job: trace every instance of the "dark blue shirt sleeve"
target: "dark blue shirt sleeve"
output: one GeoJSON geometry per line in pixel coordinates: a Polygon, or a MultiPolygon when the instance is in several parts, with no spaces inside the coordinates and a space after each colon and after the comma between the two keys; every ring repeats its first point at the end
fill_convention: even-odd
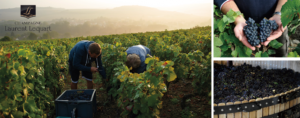
{"type": "Polygon", "coordinates": [[[103,78],[106,78],[106,73],[105,69],[102,65],[101,54],[100,57],[99,55],[97,59],[98,63],[97,61],[97,67],[100,74],[100,76],[101,74],[103,78]]]}
{"type": "Polygon", "coordinates": [[[83,51],[78,48],[77,49],[75,52],[73,59],[73,67],[79,70],[84,71],[90,71],[91,69],[91,67],[83,66],[85,65],[80,64],[82,57],[86,55],[82,55],[83,53],[83,51]]]}
{"type": "Polygon", "coordinates": [[[214,0],[214,4],[220,9],[221,9],[222,4],[228,0],[214,0]]]}

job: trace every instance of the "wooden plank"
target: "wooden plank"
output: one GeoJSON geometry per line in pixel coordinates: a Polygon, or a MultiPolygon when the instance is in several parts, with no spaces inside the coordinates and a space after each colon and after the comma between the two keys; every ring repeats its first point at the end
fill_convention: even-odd
{"type": "MultiPolygon", "coordinates": [[[[262,109],[260,109],[256,111],[257,115],[257,118],[261,118],[262,116],[262,111],[263,113],[262,109]]],[[[261,101],[263,99],[261,98],[257,98],[256,101],[261,101]]]]}
{"type": "MultiPolygon", "coordinates": [[[[280,109],[280,105],[282,104],[278,103],[274,106],[274,113],[279,113],[280,109]]],[[[275,97],[279,97],[280,95],[281,94],[276,94],[275,97]]]]}
{"type": "MultiPolygon", "coordinates": [[[[234,118],[234,113],[227,113],[227,118],[234,118]]],[[[229,102],[225,104],[227,105],[225,106],[232,105],[233,105],[233,102],[229,102]]]]}
{"type": "MultiPolygon", "coordinates": [[[[219,114],[219,118],[226,118],[226,114],[219,114]]],[[[225,103],[219,103],[218,106],[226,106],[225,103]]]]}
{"type": "MultiPolygon", "coordinates": [[[[249,118],[249,112],[242,112],[242,118],[249,118]]],[[[244,103],[248,103],[248,101],[247,100],[245,100],[241,102],[244,104],[244,103]]],[[[248,109],[246,107],[242,109],[248,109]]],[[[249,108],[248,108],[249,109],[249,108]]]]}
{"type": "MultiPolygon", "coordinates": [[[[235,112],[234,116],[235,114],[235,117],[233,118],[242,118],[242,112],[235,112]]],[[[234,102],[235,106],[237,104],[241,104],[241,102],[239,101],[234,102]]]]}
{"type": "MultiPolygon", "coordinates": [[[[219,118],[218,115],[214,115],[214,118],[219,118]]],[[[216,104],[214,104],[214,106],[219,106],[216,104]]]]}
{"type": "MultiPolygon", "coordinates": [[[[290,108],[293,107],[294,101],[295,100],[290,100],[289,104],[290,108]]],[[[291,90],[288,92],[293,92],[295,90],[291,90]]]]}
{"type": "MultiPolygon", "coordinates": [[[[285,106],[285,110],[289,109],[290,107],[289,106],[289,102],[288,100],[285,104],[284,102],[285,106]]],[[[289,91],[284,93],[287,93],[285,94],[291,93],[289,91]]]]}
{"type": "MultiPolygon", "coordinates": [[[[293,106],[292,104],[293,108],[296,104],[297,106],[297,98],[293,99],[293,106]]],[[[298,90],[297,89],[296,87],[294,90],[293,88],[293,92],[298,90]]]]}
{"type": "MultiPolygon", "coordinates": [[[[257,118],[256,113],[256,111],[253,111],[249,113],[249,118],[257,118]]],[[[252,99],[248,102],[256,102],[256,100],[254,99],[252,99]]]]}
{"type": "MultiPolygon", "coordinates": [[[[269,115],[275,114],[274,113],[274,109],[275,105],[271,105],[273,106],[269,106],[269,115]]],[[[273,98],[275,96],[269,96],[269,99],[273,98]]],[[[270,104],[272,104],[271,102],[270,104]]],[[[274,100],[274,102],[275,102],[275,101],[274,100]]]]}
{"type": "MultiPolygon", "coordinates": [[[[269,107],[265,107],[261,109],[263,109],[262,115],[264,116],[268,116],[269,114],[269,107]]],[[[269,97],[264,97],[266,98],[262,98],[264,99],[262,100],[269,99],[269,97]]]]}
{"type": "MultiPolygon", "coordinates": [[[[286,110],[285,109],[285,103],[281,103],[280,105],[280,109],[279,112],[286,110]]],[[[285,93],[281,93],[280,96],[286,95],[285,94],[285,93]]]]}
{"type": "MultiPolygon", "coordinates": [[[[219,116],[217,115],[213,115],[213,118],[219,118],[219,116]]],[[[213,106],[219,106],[217,104],[213,104],[213,106]]]]}
{"type": "MultiPolygon", "coordinates": [[[[294,106],[298,105],[299,101],[298,103],[298,98],[295,98],[294,105],[294,106]]],[[[299,89],[300,88],[296,88],[295,91],[298,91],[299,89]]]]}
{"type": "MultiPolygon", "coordinates": [[[[298,105],[300,103],[299,99],[300,101],[300,97],[296,98],[294,103],[296,103],[293,105],[298,105]]],[[[296,117],[299,118],[300,116],[300,112],[298,112],[297,114],[296,112],[296,117]]],[[[300,87],[299,87],[295,89],[297,90],[296,91],[300,89],[300,87]]]]}

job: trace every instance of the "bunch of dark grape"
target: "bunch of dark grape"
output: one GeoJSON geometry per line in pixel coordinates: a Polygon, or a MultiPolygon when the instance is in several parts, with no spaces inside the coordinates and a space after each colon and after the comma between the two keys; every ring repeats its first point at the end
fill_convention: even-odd
{"type": "Polygon", "coordinates": [[[91,99],[91,95],[89,95],[86,93],[79,93],[73,92],[75,93],[72,93],[68,96],[66,96],[62,99],[67,100],[90,100],[91,99]]]}
{"type": "Polygon", "coordinates": [[[253,19],[249,17],[249,18],[246,22],[247,25],[245,26],[243,30],[251,46],[256,46],[260,44],[258,43],[265,42],[270,35],[273,30],[277,30],[278,28],[278,26],[275,20],[268,20],[264,18],[259,24],[260,25],[259,28],[253,19]]]}
{"type": "Polygon", "coordinates": [[[249,18],[246,22],[247,25],[245,26],[243,30],[245,35],[246,35],[247,38],[249,43],[250,43],[251,46],[255,46],[259,45],[260,41],[258,35],[258,27],[255,23],[255,21],[251,18],[249,18]]]}
{"type": "Polygon", "coordinates": [[[260,40],[261,42],[265,42],[270,35],[272,31],[272,30],[276,30],[278,29],[278,25],[277,24],[274,20],[270,20],[264,19],[258,24],[260,24],[260,28],[259,26],[260,32],[260,36],[259,34],[260,40]]]}

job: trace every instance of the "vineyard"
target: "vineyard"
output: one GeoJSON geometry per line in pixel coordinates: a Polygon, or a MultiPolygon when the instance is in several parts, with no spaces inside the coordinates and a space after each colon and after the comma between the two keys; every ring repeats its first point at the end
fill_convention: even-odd
{"type": "MultiPolygon", "coordinates": [[[[94,87],[97,91],[97,98],[100,103],[97,103],[98,108],[98,112],[104,112],[103,107],[111,107],[102,105],[103,96],[113,96],[113,106],[117,106],[119,113],[113,114],[124,117],[131,113],[123,108],[126,106],[133,106],[132,112],[142,118],[151,117],[172,117],[165,114],[169,114],[184,117],[210,117],[211,109],[210,104],[211,82],[211,26],[206,27],[197,27],[185,30],[138,33],[114,35],[96,36],[80,37],[68,39],[60,39],[29,41],[0,42],[0,59],[0,89],[0,116],[5,117],[21,118],[22,117],[39,118],[53,115],[55,110],[54,101],[61,93],[64,90],[69,89],[70,79],[67,62],[69,53],[73,46],[78,42],[82,40],[88,40],[97,42],[102,47],[102,62],[108,76],[105,81],[98,73],[94,74],[94,87]],[[140,44],[147,46],[151,51],[152,57],[146,59],[147,66],[147,70],[140,74],[132,74],[125,64],[127,54],[125,52],[128,47],[140,44]],[[182,107],[177,111],[169,106],[182,107]],[[64,76],[59,72],[64,69],[64,76]],[[130,101],[134,101],[134,105],[130,101]]],[[[104,114],[98,113],[97,117],[110,117],[111,114],[104,114]]]]}

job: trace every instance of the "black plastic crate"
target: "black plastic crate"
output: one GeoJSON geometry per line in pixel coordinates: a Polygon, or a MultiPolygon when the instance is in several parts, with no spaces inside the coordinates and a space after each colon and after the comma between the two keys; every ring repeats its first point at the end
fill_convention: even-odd
{"type": "Polygon", "coordinates": [[[84,90],[67,90],[62,93],[55,101],[55,104],[56,116],[69,117],[71,117],[73,109],[75,108],[77,109],[78,117],[83,118],[93,118],[94,114],[96,111],[96,89],[86,89],[84,90]],[[78,92],[84,92],[91,96],[91,99],[89,100],[64,100],[65,97],[68,96],[73,93],[77,93],[78,92]]]}

